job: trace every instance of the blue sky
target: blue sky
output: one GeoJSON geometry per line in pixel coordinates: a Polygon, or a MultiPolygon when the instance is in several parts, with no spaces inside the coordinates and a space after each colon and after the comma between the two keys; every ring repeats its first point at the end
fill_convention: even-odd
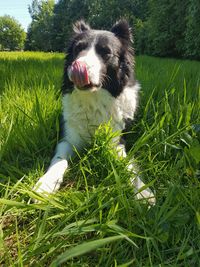
{"type": "Polygon", "coordinates": [[[0,16],[7,15],[9,15],[15,18],[22,26],[26,31],[27,29],[27,28],[31,21],[31,18],[28,11],[28,4],[29,6],[32,2],[32,0],[0,0],[0,16]]]}

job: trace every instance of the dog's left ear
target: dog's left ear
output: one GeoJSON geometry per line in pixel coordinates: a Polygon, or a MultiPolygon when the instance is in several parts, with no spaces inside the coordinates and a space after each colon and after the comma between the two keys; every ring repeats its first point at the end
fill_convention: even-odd
{"type": "Polygon", "coordinates": [[[121,20],[119,21],[112,27],[111,32],[112,32],[119,38],[121,38],[127,41],[132,42],[132,37],[131,28],[129,26],[128,22],[125,20],[121,20]]]}
{"type": "Polygon", "coordinates": [[[78,21],[73,24],[73,29],[74,33],[78,34],[83,32],[86,31],[87,31],[91,29],[89,25],[84,22],[86,21],[82,20],[80,20],[78,21]]]}

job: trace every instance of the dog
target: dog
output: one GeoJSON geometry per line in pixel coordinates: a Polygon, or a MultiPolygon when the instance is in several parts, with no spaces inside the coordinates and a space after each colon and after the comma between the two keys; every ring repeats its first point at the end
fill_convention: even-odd
{"type": "MultiPolygon", "coordinates": [[[[95,30],[82,20],[79,20],[73,26],[73,37],[69,44],[64,67],[64,73],[62,89],[62,103],[63,107],[62,118],[62,130],[63,134],[61,139],[57,145],[55,154],[47,171],[38,181],[34,189],[38,193],[51,193],[57,191],[63,181],[64,174],[68,166],[68,161],[74,154],[74,148],[79,151],[87,144],[91,141],[96,129],[103,123],[111,121],[112,130],[121,132],[125,129],[127,120],[133,120],[137,105],[140,86],[134,76],[134,55],[132,47],[132,35],[127,20],[120,20],[112,27],[111,31],[99,30],[95,30]]],[[[135,188],[139,193],[135,195],[139,198],[145,198],[151,203],[155,202],[154,194],[152,192],[135,173],[134,165],[130,163],[128,168],[132,174],[132,182],[135,188]]],[[[119,137],[117,149],[119,156],[126,157],[125,145],[121,142],[119,137]]]]}

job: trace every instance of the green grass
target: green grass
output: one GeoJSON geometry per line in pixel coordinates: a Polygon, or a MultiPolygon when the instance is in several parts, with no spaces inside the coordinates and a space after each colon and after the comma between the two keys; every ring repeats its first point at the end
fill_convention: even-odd
{"type": "Polygon", "coordinates": [[[133,125],[128,136],[129,158],[134,157],[143,178],[156,192],[157,204],[151,208],[145,203],[134,198],[134,190],[129,184],[130,175],[126,170],[128,159],[119,160],[111,142],[113,135],[109,125],[102,125],[98,130],[90,147],[75,158],[66,174],[65,184],[57,194],[47,197],[37,195],[30,189],[43,173],[48,165],[58,138],[59,115],[61,108],[59,92],[62,80],[63,54],[27,53],[0,53],[0,184],[0,266],[148,266],[200,266],[200,97],[200,62],[163,59],[141,56],[136,59],[137,79],[141,81],[140,105],[133,125]],[[40,199],[42,203],[34,204],[30,201],[34,197],[40,199]]]}

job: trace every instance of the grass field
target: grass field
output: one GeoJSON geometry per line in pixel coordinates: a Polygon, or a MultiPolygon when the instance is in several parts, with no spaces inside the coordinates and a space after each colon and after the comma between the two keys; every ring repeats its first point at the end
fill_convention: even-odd
{"type": "Polygon", "coordinates": [[[128,159],[119,161],[110,141],[114,135],[108,125],[102,125],[96,133],[93,143],[85,152],[75,158],[66,174],[65,184],[57,194],[48,197],[36,195],[31,189],[38,177],[42,175],[49,164],[58,136],[59,115],[61,108],[59,92],[62,80],[63,62],[64,55],[49,53],[0,53],[0,198],[0,266],[122,266],[190,266],[200,267],[200,98],[200,62],[163,59],[141,56],[136,58],[136,76],[141,83],[140,104],[134,124],[128,136],[129,158],[134,156],[144,180],[156,191],[157,204],[149,209],[147,203],[134,199],[134,190],[129,184],[130,175],[126,170],[128,159]],[[37,204],[32,204],[31,198],[42,200],[37,204]]]}

